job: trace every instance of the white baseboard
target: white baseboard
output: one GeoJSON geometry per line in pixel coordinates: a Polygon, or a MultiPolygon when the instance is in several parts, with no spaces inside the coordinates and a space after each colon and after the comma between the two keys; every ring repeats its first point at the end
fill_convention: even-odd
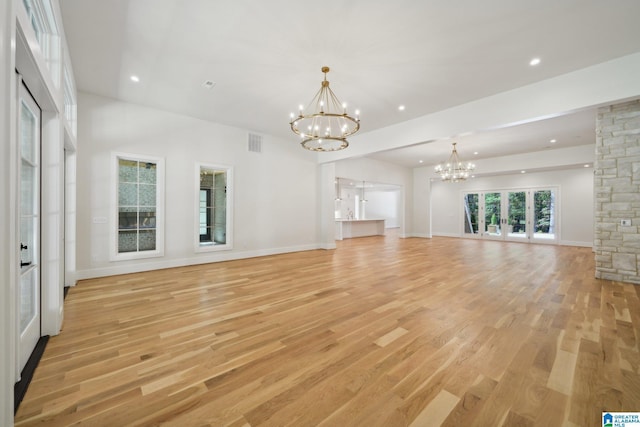
{"type": "Polygon", "coordinates": [[[411,238],[431,238],[432,236],[431,234],[425,233],[408,233],[400,237],[411,238]]]}
{"type": "Polygon", "coordinates": [[[338,248],[335,242],[331,243],[324,243],[319,245],[319,249],[320,249],[330,250],[338,248]]]}
{"type": "Polygon", "coordinates": [[[436,232],[432,233],[433,236],[442,237],[451,237],[458,238],[462,237],[458,234],[454,233],[447,233],[436,232]]]}
{"type": "Polygon", "coordinates": [[[102,277],[141,272],[162,269],[179,267],[243,259],[294,252],[297,252],[320,249],[332,249],[319,244],[312,245],[304,245],[289,247],[262,249],[258,250],[234,252],[220,252],[187,258],[175,259],[166,259],[123,265],[114,265],[105,267],[75,271],[75,281],[102,277]]]}
{"type": "Polygon", "coordinates": [[[593,247],[593,242],[570,241],[564,241],[564,240],[559,242],[559,245],[569,246],[588,247],[593,247]]]}

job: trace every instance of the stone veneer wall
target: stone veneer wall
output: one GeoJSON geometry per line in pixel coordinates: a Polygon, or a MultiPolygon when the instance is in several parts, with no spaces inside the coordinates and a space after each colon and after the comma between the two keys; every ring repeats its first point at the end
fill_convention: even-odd
{"type": "Polygon", "coordinates": [[[596,152],[594,189],[595,193],[595,236],[594,245],[596,257],[596,277],[606,279],[640,284],[640,100],[599,108],[596,125],[596,152]],[[631,225],[626,226],[621,225],[621,219],[631,219],[631,225]]]}

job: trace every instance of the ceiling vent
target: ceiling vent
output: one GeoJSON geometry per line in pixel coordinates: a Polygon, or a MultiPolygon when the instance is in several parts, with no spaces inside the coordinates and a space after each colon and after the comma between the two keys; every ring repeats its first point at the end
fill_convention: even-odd
{"type": "Polygon", "coordinates": [[[204,88],[208,89],[212,89],[215,85],[216,83],[210,80],[206,80],[202,85],[204,88]]]}
{"type": "Polygon", "coordinates": [[[248,139],[248,151],[251,152],[261,153],[262,151],[262,144],[263,136],[250,133],[249,132],[248,139]]]}

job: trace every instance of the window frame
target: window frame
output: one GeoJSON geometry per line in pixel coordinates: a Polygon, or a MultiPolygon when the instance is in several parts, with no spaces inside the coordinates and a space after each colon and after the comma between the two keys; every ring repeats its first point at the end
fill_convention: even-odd
{"type": "Polygon", "coordinates": [[[197,253],[202,253],[229,250],[233,249],[233,167],[228,165],[205,163],[195,163],[194,184],[194,245],[194,251],[197,253]],[[226,175],[226,220],[225,237],[226,243],[222,244],[214,244],[204,243],[200,241],[200,193],[201,189],[200,182],[200,174],[203,169],[210,170],[217,170],[225,171],[226,175]]]}
{"type": "Polygon", "coordinates": [[[165,220],[165,158],[126,153],[111,152],[111,159],[112,168],[111,179],[111,185],[112,191],[110,209],[110,261],[119,261],[160,257],[164,256],[165,220]],[[155,216],[156,224],[155,228],[156,234],[156,246],[155,250],[124,252],[122,253],[118,252],[119,222],[119,160],[126,160],[144,163],[152,163],[156,165],[156,191],[155,216]]]}

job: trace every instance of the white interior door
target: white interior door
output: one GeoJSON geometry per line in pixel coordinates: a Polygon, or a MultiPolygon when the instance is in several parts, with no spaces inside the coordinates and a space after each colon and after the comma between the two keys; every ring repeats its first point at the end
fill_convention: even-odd
{"type": "Polygon", "coordinates": [[[18,132],[19,160],[18,170],[20,179],[18,197],[19,238],[20,244],[19,252],[20,268],[18,289],[19,337],[19,348],[18,355],[19,371],[23,369],[40,337],[40,267],[39,263],[40,247],[40,155],[41,133],[41,113],[40,109],[24,85],[20,85],[19,94],[18,132]]]}

